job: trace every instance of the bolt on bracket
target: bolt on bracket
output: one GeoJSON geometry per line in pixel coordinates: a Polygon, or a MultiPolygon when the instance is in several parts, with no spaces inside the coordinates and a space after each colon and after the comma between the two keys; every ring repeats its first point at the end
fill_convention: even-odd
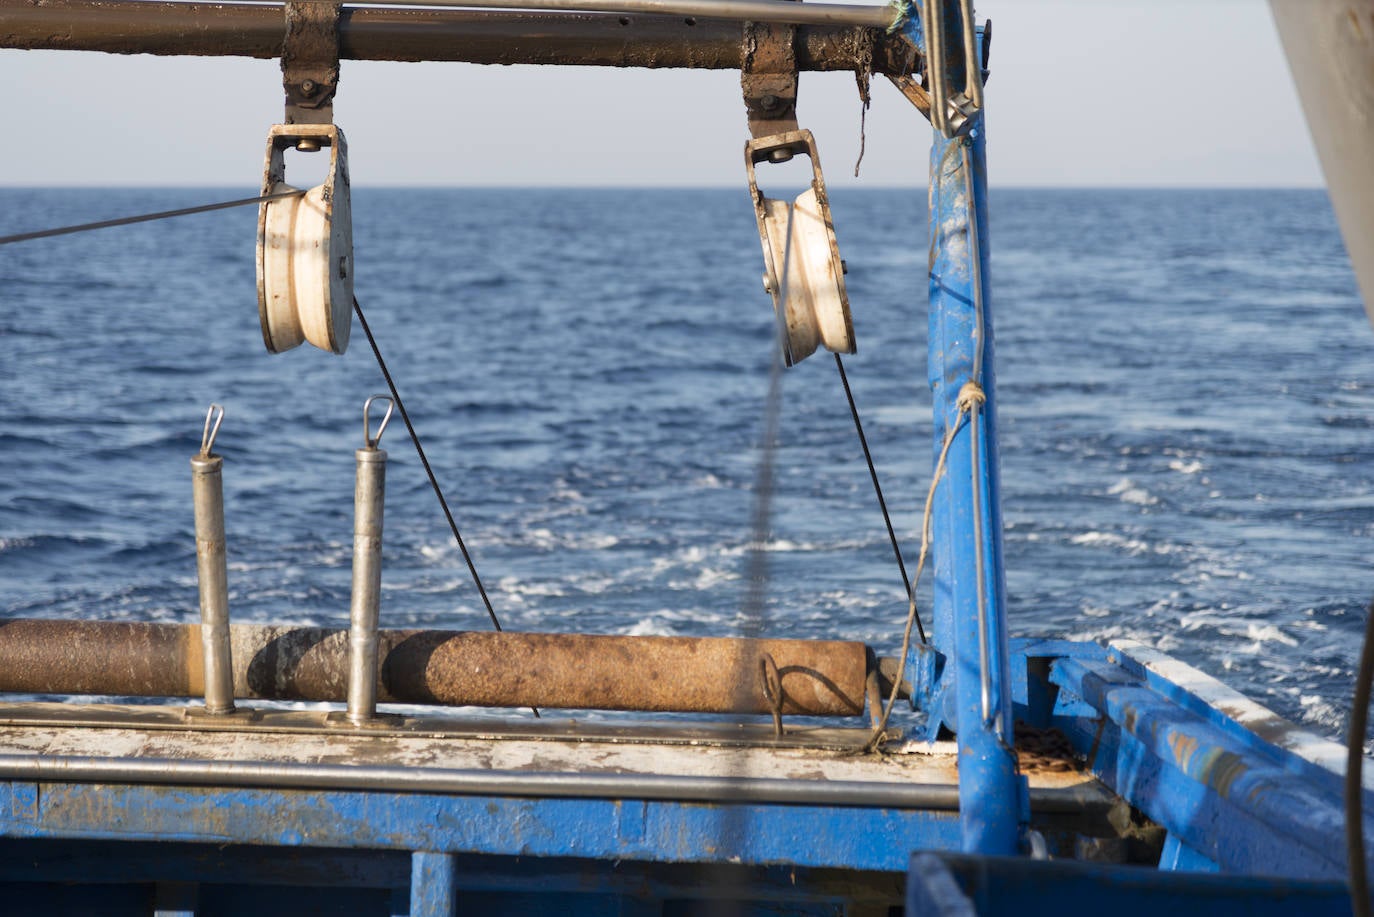
{"type": "MultiPolygon", "coordinates": [[[[285,97],[285,124],[331,124],[333,119],[332,105],[339,78],[339,25],[342,3],[304,1],[284,3],[286,26],[281,59],[285,97]]],[[[306,145],[302,149],[319,149],[306,145]]]]}
{"type": "Polygon", "coordinates": [[[746,22],[744,26],[741,60],[741,83],[751,136],[759,138],[798,130],[796,107],[798,77],[795,50],[796,28],[791,24],[746,22]]]}

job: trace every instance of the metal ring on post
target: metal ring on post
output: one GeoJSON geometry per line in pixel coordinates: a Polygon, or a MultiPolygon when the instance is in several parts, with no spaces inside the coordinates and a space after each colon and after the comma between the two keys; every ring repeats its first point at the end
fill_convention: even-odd
{"type": "Polygon", "coordinates": [[[364,427],[364,437],[365,447],[374,449],[378,447],[382,436],[388,425],[395,408],[395,402],[391,397],[380,395],[373,395],[366,400],[363,413],[364,427]],[[371,435],[370,412],[373,401],[384,400],[387,404],[387,409],[378,427],[375,438],[371,435]]]}
{"type": "Polygon", "coordinates": [[[207,411],[203,432],[200,455],[208,458],[213,453],[213,445],[225,415],[224,407],[216,403],[212,403],[207,411]]]}
{"type": "Polygon", "coordinates": [[[780,671],[771,653],[763,653],[760,657],[760,671],[762,691],[769,705],[774,727],[774,736],[779,737],[784,735],[782,715],[784,696],[780,671]]]}

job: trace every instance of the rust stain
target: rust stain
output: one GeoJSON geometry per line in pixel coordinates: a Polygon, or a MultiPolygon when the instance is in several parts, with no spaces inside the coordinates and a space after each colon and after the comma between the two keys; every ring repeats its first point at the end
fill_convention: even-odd
{"type": "MultiPolygon", "coordinates": [[[[511,707],[579,708],[670,712],[769,713],[772,708],[764,689],[761,660],[770,656],[777,665],[784,715],[854,716],[863,714],[868,650],[859,642],[424,631],[382,631],[379,635],[380,679],[378,699],[384,702],[511,707]]],[[[199,626],[163,623],[14,620],[0,624],[0,691],[194,698],[204,690],[199,626]]],[[[341,629],[231,625],[235,692],[239,698],[338,701],[346,696],[349,664],[348,631],[341,629]]]]}
{"type": "Polygon", "coordinates": [[[1190,736],[1175,734],[1168,738],[1167,743],[1176,762],[1185,769],[1189,769],[1191,757],[1197,752],[1199,746],[1198,740],[1190,736]]]}

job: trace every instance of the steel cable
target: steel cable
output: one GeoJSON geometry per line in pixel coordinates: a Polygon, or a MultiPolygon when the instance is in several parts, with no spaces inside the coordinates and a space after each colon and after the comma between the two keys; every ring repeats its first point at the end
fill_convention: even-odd
{"type": "MultiPolygon", "coordinates": [[[[856,405],[840,355],[836,353],[834,358],[848,403],[858,437],[867,465],[902,579],[905,592],[910,602],[913,596],[914,585],[908,577],[903,558],[886,503],[856,405]]],[[[921,643],[927,642],[927,637],[918,613],[914,616],[921,643]]]]}
{"type": "MultiPolygon", "coordinates": [[[[467,548],[435,474],[428,460],[420,440],[356,296],[353,300],[353,307],[396,406],[399,412],[452,533],[495,630],[499,633],[503,630],[471,555],[467,548]]],[[[538,708],[530,707],[536,719],[540,717],[538,708]]]]}
{"type": "Polygon", "coordinates": [[[0,237],[0,246],[8,244],[139,223],[237,207],[264,203],[305,194],[304,190],[289,191],[204,205],[119,218],[0,237]]]}

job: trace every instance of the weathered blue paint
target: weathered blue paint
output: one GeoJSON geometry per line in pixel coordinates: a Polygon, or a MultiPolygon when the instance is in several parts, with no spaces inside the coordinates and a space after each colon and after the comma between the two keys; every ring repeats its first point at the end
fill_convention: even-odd
{"type": "Polygon", "coordinates": [[[413,853],[410,893],[409,917],[451,917],[456,913],[458,889],[455,857],[451,854],[422,851],[413,853]]]}
{"type": "MultiPolygon", "coordinates": [[[[1176,843],[1217,864],[1223,872],[1313,878],[1342,878],[1346,874],[1342,793],[1328,782],[1308,779],[1297,766],[1282,761],[1292,753],[1264,744],[1251,733],[1239,736],[1174,703],[1126,668],[1110,663],[1065,657],[1053,663],[1051,678],[1071,704],[1085,703],[1098,713],[1093,718],[1060,714],[1055,720],[1090,758],[1091,769],[1108,785],[1168,831],[1176,843]]],[[[1374,832],[1374,816],[1366,816],[1366,833],[1374,832]]]]}
{"type": "Polygon", "coordinates": [[[8,816],[12,789],[0,784],[0,832],[11,837],[95,838],[463,852],[519,856],[559,856],[665,862],[772,864],[901,872],[912,849],[958,849],[959,830],[957,813],[811,806],[725,805],[627,800],[489,797],[240,788],[200,788],[52,783],[39,786],[40,817],[32,820],[8,816]]]}
{"type": "Polygon", "coordinates": [[[903,679],[910,685],[909,703],[912,710],[929,711],[934,707],[940,686],[940,681],[946,662],[945,657],[932,645],[913,640],[907,654],[903,679]]]}
{"type": "Polygon", "coordinates": [[[1116,917],[1266,917],[1346,917],[1350,912],[1350,899],[1342,883],[1168,872],[1131,867],[1013,858],[920,854],[914,856],[908,879],[907,913],[930,917],[971,917],[975,915],[1015,915],[1019,917],[1060,917],[1068,913],[1108,913],[1116,917]]]}
{"type": "MultiPolygon", "coordinates": [[[[992,854],[1015,853],[1025,809],[1025,786],[1011,751],[1012,709],[1008,662],[991,310],[984,118],[978,114],[966,136],[948,138],[935,130],[930,169],[929,380],[934,396],[936,462],[947,437],[954,431],[933,507],[932,539],[935,545],[934,618],[935,646],[947,659],[929,718],[932,732],[943,723],[957,730],[963,850],[992,854]],[[959,393],[968,382],[978,383],[987,400],[962,423],[959,393]]],[[[952,25],[960,22],[958,2],[945,2],[946,20],[952,25]]],[[[951,42],[960,44],[958,27],[947,29],[951,42]]],[[[908,34],[917,41],[921,35],[909,25],[908,34]]]]}
{"type": "Polygon", "coordinates": [[[1159,866],[1160,870],[1215,873],[1221,871],[1218,864],[1180,841],[1176,835],[1168,834],[1161,856],[1159,866]]]}
{"type": "MultiPolygon", "coordinates": [[[[1107,659],[1107,650],[1095,644],[1057,640],[1017,638],[1010,641],[1011,664],[1009,674],[1015,718],[1037,728],[1048,728],[1057,709],[1062,715],[1066,708],[1058,688],[1049,682],[1049,669],[1053,660],[1067,656],[1083,659],[1102,660],[1107,659]]],[[[1084,704],[1073,712],[1089,717],[1094,716],[1096,711],[1084,704]]]]}
{"type": "MultiPolygon", "coordinates": [[[[1156,693],[1226,734],[1232,740],[1246,749],[1246,754],[1256,756],[1335,793],[1344,793],[1344,776],[1281,748],[1230,717],[1226,712],[1211,705],[1182,686],[1174,683],[1131,658],[1129,654],[1114,647],[1107,652],[1111,661],[1136,678],[1156,693]]],[[[1291,728],[1291,724],[1274,715],[1272,724],[1284,729],[1291,728]]]]}

